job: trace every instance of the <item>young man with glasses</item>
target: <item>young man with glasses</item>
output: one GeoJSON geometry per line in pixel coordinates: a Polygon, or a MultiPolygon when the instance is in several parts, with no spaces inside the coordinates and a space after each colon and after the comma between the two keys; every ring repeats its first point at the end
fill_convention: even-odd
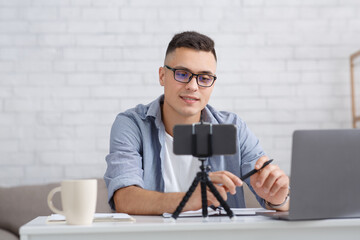
{"type": "MultiPolygon", "coordinates": [[[[139,105],[118,115],[112,127],[110,142],[110,152],[106,158],[108,167],[104,177],[108,188],[109,202],[112,208],[119,212],[125,212],[131,214],[161,214],[165,212],[173,212],[184,196],[199,169],[199,161],[191,156],[174,155],[172,151],[173,135],[173,127],[178,124],[191,124],[199,122],[201,117],[206,122],[210,122],[214,124],[235,124],[238,130],[237,139],[239,149],[235,155],[210,157],[208,161],[212,171],[208,175],[222,197],[226,200],[231,207],[245,207],[243,192],[242,188],[237,188],[243,184],[239,177],[255,168],[259,169],[268,159],[259,144],[258,140],[251,132],[243,121],[235,114],[227,112],[220,112],[211,107],[208,102],[216,81],[216,72],[217,60],[213,41],[207,36],[194,32],[184,32],[175,35],[168,46],[163,67],[159,67],[159,77],[160,85],[164,87],[164,94],[148,105],[139,105]]],[[[289,205],[289,179],[278,166],[270,164],[245,181],[256,196],[259,202],[263,207],[287,210],[289,205]]],[[[183,209],[183,211],[201,209],[201,201],[200,184],[183,209]]],[[[219,203],[209,190],[207,193],[209,205],[219,206],[219,203]]]]}

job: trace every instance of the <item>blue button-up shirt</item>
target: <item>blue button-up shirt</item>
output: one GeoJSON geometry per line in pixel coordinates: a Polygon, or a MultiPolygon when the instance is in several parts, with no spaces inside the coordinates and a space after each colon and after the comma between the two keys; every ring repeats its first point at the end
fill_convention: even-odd
{"type": "MultiPolygon", "coordinates": [[[[112,126],[110,140],[110,153],[106,156],[107,168],[104,178],[108,189],[108,197],[110,206],[115,209],[113,198],[115,191],[121,188],[134,185],[149,190],[164,192],[163,167],[164,158],[165,130],[161,115],[161,106],[164,97],[162,94],[159,98],[147,105],[139,105],[122,113],[118,114],[112,126]]],[[[203,111],[203,121],[215,124],[235,124],[237,127],[237,144],[238,150],[236,154],[223,156],[213,156],[208,159],[208,163],[211,167],[211,171],[219,171],[226,170],[240,177],[253,169],[257,160],[265,154],[260,145],[259,141],[249,129],[244,121],[239,118],[236,114],[222,111],[217,111],[208,104],[203,111]]],[[[243,188],[238,188],[235,195],[228,194],[227,204],[231,207],[245,207],[243,188]]],[[[264,200],[257,196],[259,203],[264,207],[264,200]]],[[[256,195],[251,186],[249,179],[245,181],[256,195]]]]}

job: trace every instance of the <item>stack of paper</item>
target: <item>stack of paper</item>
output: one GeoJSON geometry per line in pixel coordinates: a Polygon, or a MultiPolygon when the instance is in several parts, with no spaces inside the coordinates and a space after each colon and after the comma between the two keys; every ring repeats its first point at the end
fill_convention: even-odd
{"type": "MultiPolygon", "coordinates": [[[[135,222],[136,220],[134,218],[127,214],[123,213],[95,213],[94,216],[94,222],[135,222]]],[[[49,216],[48,217],[47,221],[50,223],[63,222],[67,221],[66,220],[65,216],[58,214],[53,214],[49,216]]]]}
{"type": "MultiPolygon", "coordinates": [[[[275,212],[275,210],[269,210],[261,208],[231,208],[232,212],[233,210],[234,215],[240,216],[242,215],[243,216],[256,215],[257,212],[275,212]]],[[[192,211],[188,211],[180,213],[179,217],[201,217],[202,215],[202,209],[198,209],[200,210],[192,211]]],[[[222,208],[213,209],[209,207],[208,210],[208,216],[215,216],[213,215],[221,216],[225,216],[227,215],[226,211],[222,208]]],[[[172,217],[172,213],[163,213],[163,217],[168,218],[172,217]]]]}

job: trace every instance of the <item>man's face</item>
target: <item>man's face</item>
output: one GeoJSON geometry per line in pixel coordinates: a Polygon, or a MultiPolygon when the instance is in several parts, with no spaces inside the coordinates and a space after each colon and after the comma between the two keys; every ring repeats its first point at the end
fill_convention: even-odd
{"type": "MultiPolygon", "coordinates": [[[[197,85],[196,77],[193,77],[189,83],[183,83],[179,82],[174,79],[174,72],[162,66],[159,70],[160,85],[164,87],[164,96],[165,94],[163,109],[163,114],[166,117],[174,118],[178,121],[199,121],[201,110],[205,107],[208,102],[214,86],[214,84],[210,87],[201,87],[197,85]]],[[[211,52],[199,51],[183,47],[177,49],[166,57],[165,64],[172,68],[186,70],[194,74],[205,73],[215,75],[216,69],[216,61],[214,56],[211,52]]]]}

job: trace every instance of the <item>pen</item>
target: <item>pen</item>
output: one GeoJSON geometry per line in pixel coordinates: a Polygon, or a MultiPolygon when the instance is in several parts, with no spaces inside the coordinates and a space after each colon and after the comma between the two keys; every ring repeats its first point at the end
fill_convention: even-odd
{"type": "Polygon", "coordinates": [[[254,169],[249,172],[240,178],[243,181],[249,177],[256,173],[260,170],[264,168],[268,165],[274,160],[272,159],[269,160],[263,164],[263,165],[260,169],[256,170],[258,169],[254,169]]]}

